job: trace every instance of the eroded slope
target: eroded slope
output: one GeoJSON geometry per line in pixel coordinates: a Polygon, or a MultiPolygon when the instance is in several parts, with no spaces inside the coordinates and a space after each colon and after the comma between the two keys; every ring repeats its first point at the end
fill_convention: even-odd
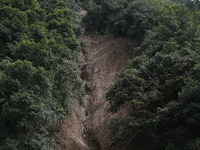
{"type": "MultiPolygon", "coordinates": [[[[84,89],[87,94],[84,96],[85,106],[81,106],[77,103],[72,110],[72,114],[61,126],[61,130],[59,134],[60,140],[58,141],[57,150],[66,150],[64,149],[73,150],[107,150],[112,149],[112,139],[111,134],[105,125],[109,124],[110,119],[114,116],[106,111],[109,106],[109,103],[105,101],[105,94],[111,84],[113,84],[115,79],[117,79],[119,73],[124,69],[127,64],[129,59],[129,55],[128,51],[132,46],[130,39],[124,38],[112,38],[107,36],[89,35],[84,35],[81,40],[85,42],[85,47],[79,59],[79,66],[81,73],[81,78],[84,82],[84,89]]],[[[125,116],[127,113],[126,105],[125,108],[120,110],[118,114],[120,116],[125,116]]]]}

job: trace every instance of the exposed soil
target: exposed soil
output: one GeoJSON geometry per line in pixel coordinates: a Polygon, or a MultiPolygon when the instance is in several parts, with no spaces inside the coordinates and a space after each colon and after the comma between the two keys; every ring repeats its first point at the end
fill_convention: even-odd
{"type": "MultiPolygon", "coordinates": [[[[84,36],[80,39],[85,42],[85,47],[78,61],[81,73],[80,77],[84,82],[84,89],[87,94],[84,96],[85,106],[80,106],[78,102],[77,102],[72,110],[72,114],[61,126],[61,130],[59,134],[60,141],[58,141],[57,150],[106,150],[113,149],[112,140],[112,136],[110,132],[107,128],[107,124],[109,124],[110,120],[114,115],[107,112],[107,108],[109,107],[109,103],[105,99],[105,94],[111,84],[112,85],[117,78],[119,73],[123,71],[127,64],[129,59],[129,55],[128,51],[134,45],[129,38],[114,38],[106,36],[94,35],[88,35],[82,35],[84,36]]],[[[128,112],[127,113],[126,105],[116,114],[119,116],[126,116],[128,112]]]]}
{"type": "Polygon", "coordinates": [[[79,20],[80,20],[85,16],[86,16],[87,13],[88,12],[82,9],[78,11],[78,16],[79,14],[78,19],[79,20]]]}

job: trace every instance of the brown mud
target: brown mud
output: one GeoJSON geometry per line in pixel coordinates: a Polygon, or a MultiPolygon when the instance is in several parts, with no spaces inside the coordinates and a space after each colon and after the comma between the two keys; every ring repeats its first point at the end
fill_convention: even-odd
{"type": "MultiPolygon", "coordinates": [[[[109,103],[105,99],[105,95],[107,90],[110,85],[112,85],[117,78],[119,73],[123,71],[127,64],[129,59],[129,50],[136,45],[129,39],[120,37],[119,38],[115,38],[104,35],[105,36],[100,35],[84,34],[81,39],[85,44],[85,46],[78,60],[79,66],[81,73],[80,78],[85,82],[83,87],[86,93],[84,100],[85,103],[83,107],[77,102],[72,110],[72,114],[67,119],[64,123],[61,124],[61,129],[59,133],[59,139],[56,150],[108,150],[115,149],[112,143],[112,135],[106,126],[110,123],[110,119],[115,115],[108,113],[109,103]]],[[[117,116],[125,117],[128,113],[127,106],[123,106],[118,113],[117,116]]]]}

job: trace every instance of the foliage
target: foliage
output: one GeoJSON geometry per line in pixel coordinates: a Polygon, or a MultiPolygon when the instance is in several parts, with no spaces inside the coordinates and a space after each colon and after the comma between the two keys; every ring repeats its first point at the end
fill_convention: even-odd
{"type": "Polygon", "coordinates": [[[160,12],[165,3],[161,0],[119,0],[115,1],[111,0],[104,0],[97,2],[93,1],[88,4],[89,6],[87,10],[88,10],[88,14],[84,19],[85,23],[90,27],[94,26],[96,30],[101,32],[99,33],[109,33],[113,34],[117,36],[130,36],[134,38],[142,39],[144,35],[146,30],[151,29],[154,25],[158,24],[156,19],[160,12]]]}
{"type": "Polygon", "coordinates": [[[85,8],[88,12],[88,15],[84,19],[84,21],[87,25],[87,30],[92,28],[102,34],[108,34],[106,33],[112,34],[116,36],[129,36],[138,40],[142,41],[147,30],[151,30],[155,26],[159,25],[159,16],[162,12],[164,6],[167,4],[172,7],[177,2],[176,8],[178,5],[184,5],[188,8],[195,12],[199,10],[200,3],[199,1],[183,0],[114,0],[103,0],[99,1],[93,0],[94,1],[89,1],[85,8]]]}
{"type": "Polygon", "coordinates": [[[146,30],[151,29],[155,24],[156,26],[157,22],[156,18],[159,13],[160,9],[161,9],[163,4],[161,2],[163,1],[156,1],[150,0],[152,1],[141,0],[143,1],[134,1],[128,5],[126,9],[123,10],[118,14],[113,17],[113,16],[110,17],[110,21],[111,25],[112,26],[108,27],[110,32],[115,34],[119,36],[123,35],[124,36],[130,36],[133,38],[142,39],[144,36],[146,30]],[[113,29],[112,27],[113,25],[113,29]]]}
{"type": "Polygon", "coordinates": [[[199,149],[199,140],[200,136],[199,127],[199,113],[200,99],[199,92],[200,88],[199,84],[200,80],[199,63],[200,59],[199,46],[200,41],[199,32],[198,12],[193,12],[183,5],[169,4],[170,3],[160,6],[159,13],[152,14],[156,21],[150,28],[145,31],[141,45],[134,50],[135,57],[130,62],[126,68],[119,76],[119,78],[114,85],[112,85],[106,95],[106,99],[110,102],[111,106],[108,110],[115,114],[126,101],[130,104],[130,113],[128,117],[124,118],[114,118],[109,127],[113,132],[121,135],[115,139],[119,146],[127,146],[134,142],[134,137],[139,137],[144,144],[148,146],[148,149],[155,149],[178,150],[176,149],[186,150],[190,149],[195,150],[199,149]]]}
{"type": "Polygon", "coordinates": [[[200,9],[200,1],[198,0],[172,0],[173,2],[178,3],[184,4],[184,5],[193,11],[196,11],[200,9]]]}
{"type": "Polygon", "coordinates": [[[127,0],[116,0],[118,1],[110,0],[103,0],[99,1],[91,1],[88,3],[88,7],[85,8],[88,10],[87,16],[84,18],[84,22],[86,22],[88,27],[93,26],[94,26],[96,30],[104,32],[106,28],[110,23],[110,21],[109,17],[111,17],[120,12],[123,8],[127,7],[127,0]]]}
{"type": "Polygon", "coordinates": [[[68,2],[61,0],[56,1],[34,0],[22,0],[18,1],[10,0],[0,0],[0,50],[0,137],[0,149],[5,150],[5,149],[22,150],[33,149],[50,150],[54,148],[55,142],[55,132],[59,126],[60,121],[70,114],[70,107],[75,99],[81,100],[82,90],[81,91],[82,83],[79,79],[79,74],[77,69],[76,60],[80,51],[80,45],[77,37],[82,33],[74,33],[75,28],[73,27],[74,21],[72,10],[68,9],[68,2]],[[47,8],[45,4],[49,4],[47,8]]]}

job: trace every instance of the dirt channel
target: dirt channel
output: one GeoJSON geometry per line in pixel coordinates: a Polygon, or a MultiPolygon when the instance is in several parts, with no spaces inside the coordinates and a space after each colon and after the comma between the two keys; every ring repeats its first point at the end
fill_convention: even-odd
{"type": "MultiPolygon", "coordinates": [[[[82,36],[81,40],[85,43],[85,47],[82,52],[78,61],[81,73],[80,77],[84,82],[84,89],[87,94],[84,96],[85,106],[80,106],[78,102],[77,102],[72,110],[72,115],[61,125],[61,129],[59,135],[59,139],[57,147],[57,150],[108,150],[113,149],[112,142],[112,136],[110,132],[107,128],[107,123],[109,125],[110,119],[114,116],[106,111],[110,104],[105,100],[105,95],[107,90],[110,85],[112,85],[117,78],[119,73],[123,71],[128,62],[129,58],[129,49],[135,45],[131,45],[131,40],[127,38],[115,38],[106,36],[86,34],[82,36]]],[[[127,116],[127,111],[126,106],[123,107],[117,115],[120,116],[127,116]]]]}

